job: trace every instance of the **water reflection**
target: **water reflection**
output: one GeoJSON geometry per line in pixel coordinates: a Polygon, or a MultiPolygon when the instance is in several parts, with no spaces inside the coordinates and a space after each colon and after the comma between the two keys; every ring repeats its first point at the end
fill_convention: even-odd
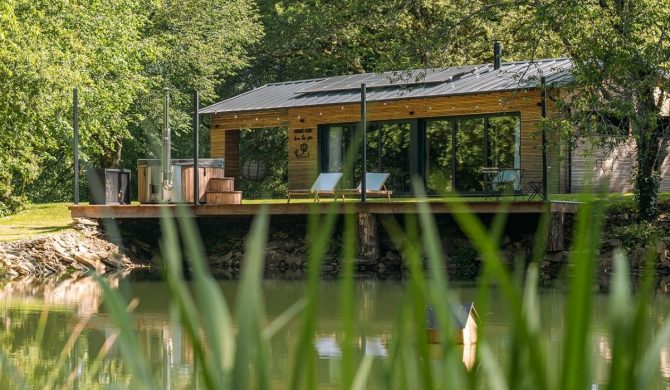
{"type": "MultiPolygon", "coordinates": [[[[78,273],[66,277],[42,278],[29,277],[14,281],[7,281],[0,290],[0,305],[31,306],[32,304],[45,305],[52,308],[63,308],[74,309],[78,317],[88,317],[97,313],[103,297],[102,290],[94,278],[85,274],[78,273]]],[[[107,280],[113,288],[117,288],[120,280],[126,278],[130,270],[106,275],[107,280]]]]}
{"type": "MultiPolygon", "coordinates": [[[[129,378],[118,350],[112,343],[118,334],[109,315],[104,309],[102,292],[94,278],[79,275],[56,280],[26,280],[6,283],[0,290],[0,350],[22,375],[29,387],[43,387],[50,372],[57,368],[56,383],[65,384],[71,379],[71,388],[104,388],[113,383],[129,384],[129,378]],[[61,356],[73,331],[83,323],[82,332],[65,357],[61,356]]],[[[157,383],[164,389],[201,388],[196,374],[198,367],[192,347],[183,329],[171,320],[166,287],[162,281],[132,281],[125,274],[109,275],[109,282],[129,297],[135,297],[140,301],[133,315],[140,341],[157,383]]],[[[374,359],[368,388],[382,388],[379,378],[384,360],[397,333],[398,303],[405,300],[406,288],[400,283],[365,280],[355,283],[356,330],[354,353],[358,362],[366,355],[374,359]]],[[[319,305],[317,328],[313,344],[316,351],[318,383],[323,387],[340,386],[343,342],[340,287],[337,282],[325,281],[319,284],[319,305]]],[[[558,292],[545,292],[539,295],[543,330],[550,336],[544,348],[550,363],[549,377],[556,381],[562,347],[564,295],[558,292]]],[[[272,359],[272,383],[277,387],[285,387],[288,373],[291,372],[296,345],[300,332],[300,319],[294,319],[271,339],[272,359]]],[[[488,312],[479,314],[486,327],[487,338],[494,354],[503,367],[509,362],[510,331],[507,310],[497,294],[493,294],[488,312]]],[[[593,383],[605,383],[611,358],[611,346],[605,330],[607,318],[605,296],[595,296],[592,316],[595,320],[592,339],[593,363],[593,383]]],[[[271,321],[302,297],[305,285],[300,281],[265,281],[263,287],[268,320],[271,321]]],[[[659,359],[659,378],[665,378],[663,388],[670,384],[670,344],[661,349],[659,359]]],[[[661,319],[654,324],[660,328],[664,314],[670,311],[670,302],[664,297],[652,301],[650,314],[661,319]]],[[[461,347],[463,362],[468,369],[476,369],[476,345],[461,347]]],[[[220,284],[229,303],[233,306],[238,292],[238,282],[227,281],[220,284]]],[[[4,366],[0,373],[0,388],[12,388],[15,380],[4,366]]],[[[463,301],[474,301],[477,292],[474,288],[464,287],[456,291],[463,301]]],[[[438,346],[431,346],[431,364],[438,369],[441,365],[438,346]]]]}
{"type": "Polygon", "coordinates": [[[670,379],[670,348],[666,346],[661,348],[660,353],[660,371],[662,376],[667,379],[670,379]]]}

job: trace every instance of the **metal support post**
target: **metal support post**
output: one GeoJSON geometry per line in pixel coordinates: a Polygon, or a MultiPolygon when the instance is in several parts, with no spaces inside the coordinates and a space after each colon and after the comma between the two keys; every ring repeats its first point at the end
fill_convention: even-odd
{"type": "Polygon", "coordinates": [[[362,155],[361,198],[361,202],[364,203],[367,201],[367,187],[366,183],[367,163],[366,147],[367,131],[367,115],[366,92],[366,84],[362,82],[361,87],[361,122],[362,144],[362,155]]]}

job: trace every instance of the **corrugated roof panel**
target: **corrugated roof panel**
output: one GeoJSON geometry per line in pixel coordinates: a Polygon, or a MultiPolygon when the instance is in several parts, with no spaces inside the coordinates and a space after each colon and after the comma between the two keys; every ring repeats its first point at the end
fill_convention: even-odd
{"type": "Polygon", "coordinates": [[[269,84],[201,109],[200,113],[234,112],[321,105],[354,103],[360,101],[360,93],[359,88],[361,81],[369,81],[373,87],[367,91],[367,101],[377,101],[480,93],[538,88],[540,76],[545,76],[547,83],[557,85],[563,85],[572,81],[572,61],[565,58],[556,59],[503,63],[499,70],[493,70],[492,64],[472,65],[457,67],[407,71],[403,77],[409,77],[403,82],[392,83],[391,77],[401,72],[385,72],[381,74],[370,73],[269,84]],[[429,81],[418,82],[422,78],[429,81]],[[415,77],[413,82],[407,81],[415,77]]]}
{"type": "Polygon", "coordinates": [[[404,87],[416,85],[441,83],[451,81],[467,75],[477,68],[473,65],[449,68],[434,68],[406,71],[402,71],[384,72],[380,74],[370,73],[330,77],[295,92],[297,94],[357,90],[360,88],[361,83],[366,83],[366,87],[371,88],[404,87]]]}

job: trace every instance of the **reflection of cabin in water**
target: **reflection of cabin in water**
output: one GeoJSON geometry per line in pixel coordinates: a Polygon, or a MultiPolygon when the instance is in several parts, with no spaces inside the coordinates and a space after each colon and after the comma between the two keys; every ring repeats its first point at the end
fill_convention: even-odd
{"type": "MultiPolygon", "coordinates": [[[[284,128],[288,133],[288,189],[309,188],[319,172],[342,172],[346,175],[341,186],[352,188],[360,178],[360,151],[347,160],[347,149],[360,138],[361,82],[367,86],[367,171],[390,172],[390,188],[395,194],[409,192],[410,176],[417,175],[423,178],[429,190],[434,192],[457,191],[465,193],[482,192],[481,168],[486,167],[511,168],[523,173],[515,186],[525,192],[530,190],[528,183],[542,181],[542,150],[538,127],[541,116],[540,77],[545,77],[548,86],[555,88],[571,80],[571,61],[565,58],[511,63],[472,65],[405,72],[392,72],[331,77],[269,84],[201,109],[199,113],[211,115],[211,157],[226,159],[226,176],[240,176],[239,129],[284,128]]],[[[563,169],[552,169],[549,191],[565,190],[565,181],[563,169]]],[[[549,160],[558,155],[557,142],[549,142],[549,160]]],[[[548,112],[554,109],[553,101],[547,98],[548,112]]]]}

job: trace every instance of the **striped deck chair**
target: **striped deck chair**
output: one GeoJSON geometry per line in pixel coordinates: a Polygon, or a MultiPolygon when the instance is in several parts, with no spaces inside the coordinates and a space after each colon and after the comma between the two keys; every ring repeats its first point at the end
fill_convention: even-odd
{"type": "MultiPolygon", "coordinates": [[[[369,197],[386,197],[390,203],[392,192],[386,188],[386,182],[391,174],[387,173],[366,172],[366,195],[369,197]]],[[[336,191],[337,195],[342,197],[343,201],[346,196],[360,196],[362,184],[360,182],[356,189],[345,189],[336,191]]]]}
{"type": "Polygon", "coordinates": [[[344,174],[340,173],[321,173],[319,175],[310,189],[298,190],[291,190],[287,191],[287,203],[290,203],[291,199],[296,196],[314,197],[314,202],[319,202],[321,195],[335,195],[335,189],[344,174]]]}

